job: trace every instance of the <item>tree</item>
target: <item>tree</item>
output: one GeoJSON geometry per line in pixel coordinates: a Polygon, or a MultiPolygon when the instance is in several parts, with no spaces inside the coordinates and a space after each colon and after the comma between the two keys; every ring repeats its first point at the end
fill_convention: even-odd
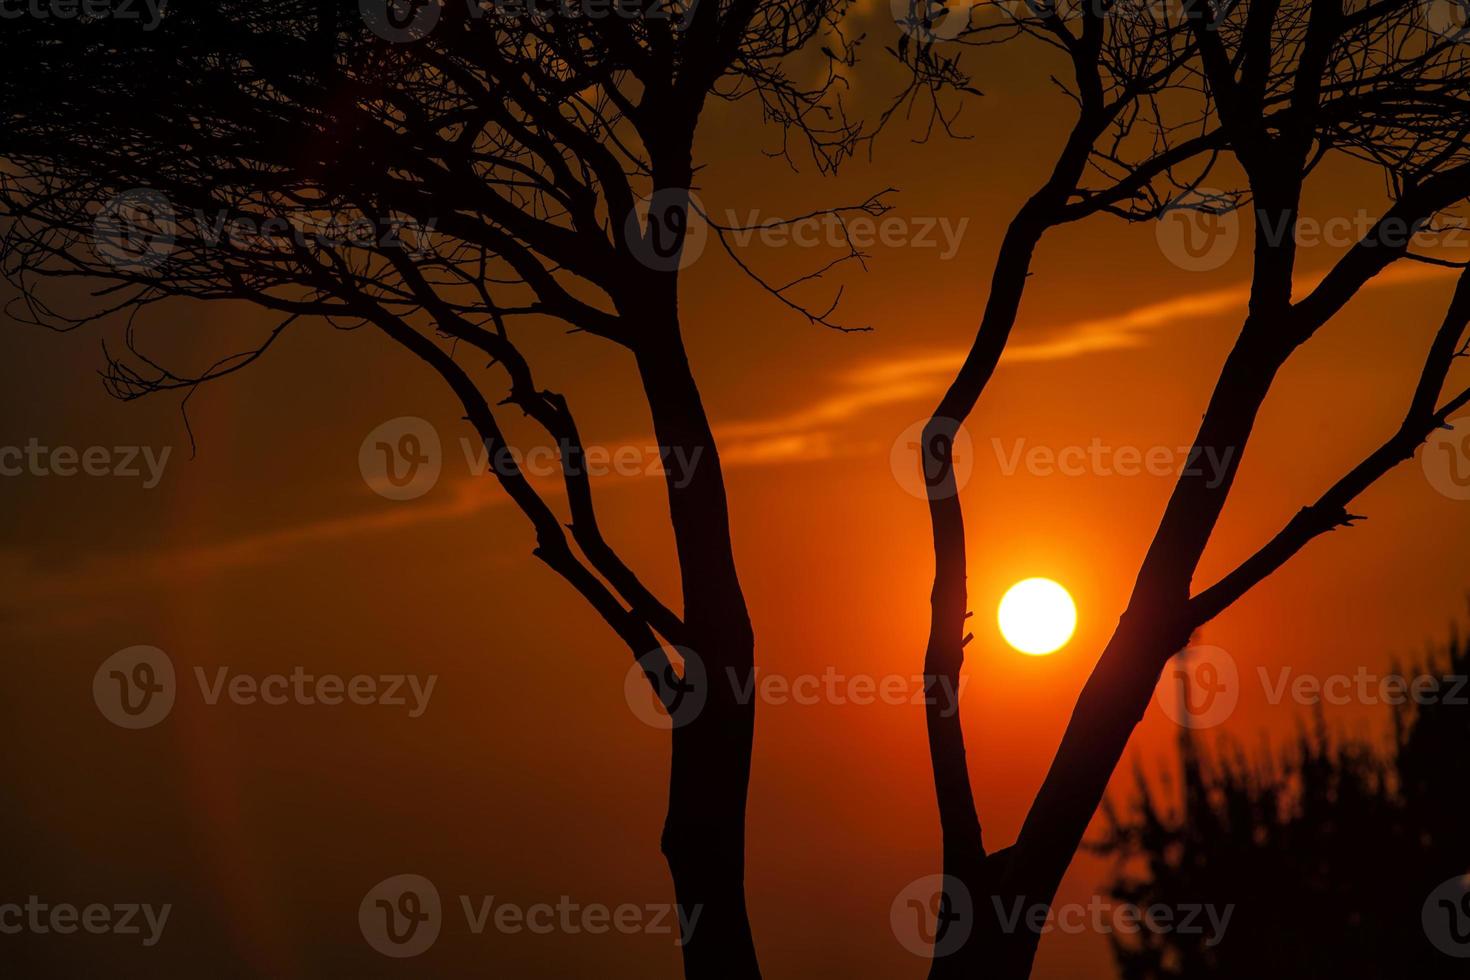
{"type": "Polygon", "coordinates": [[[1220,936],[1143,931],[1136,936],[1110,936],[1122,977],[1134,980],[1282,975],[1381,976],[1390,963],[1399,973],[1425,978],[1463,976],[1463,962],[1434,947],[1450,933],[1426,934],[1423,906],[1447,878],[1470,872],[1470,846],[1463,829],[1470,765],[1463,750],[1470,732],[1470,712],[1457,692],[1470,666],[1470,645],[1454,635],[1438,654],[1395,677],[1434,680],[1392,707],[1393,739],[1386,751],[1368,741],[1333,739],[1319,711],[1316,724],[1279,752],[1262,751],[1254,757],[1226,745],[1211,756],[1188,727],[1180,729],[1180,798],[1171,802],[1137,770],[1137,797],[1128,804],[1105,803],[1106,830],[1094,848],[1119,862],[1110,894],[1139,906],[1212,902],[1232,909],[1229,931],[1220,936]]]}
{"type": "MultiPolygon", "coordinates": [[[[835,23],[846,1],[571,4],[448,4],[403,0],[173,3],[155,24],[113,16],[10,20],[3,39],[0,211],[5,216],[4,271],[21,289],[20,316],[62,330],[117,314],[129,318],[128,350],[110,357],[104,381],[124,400],[163,390],[188,393],[253,364],[284,331],[305,320],[382,331],[450,387],[489,454],[493,475],[536,530],[535,556],[581,594],[635,656],[673,716],[682,687],[667,650],[692,651],[709,676],[749,677],[755,641],[735,565],[719,454],[685,350],[678,306],[679,264],[689,222],[695,131],[710,98],[757,101],[767,121],[806,139],[819,164],[834,165],[858,135],[835,104],[837,68],[851,58],[833,53],[810,85],[787,75],[785,60],[835,23]],[[682,611],[654,594],[601,533],[577,424],[567,398],[538,386],[517,338],[559,324],[631,353],[662,452],[698,463],[665,483],[682,587],[682,611]],[[200,372],[167,365],[142,350],[130,325],[141,310],[172,299],[245,301],[280,318],[261,342],[200,372]],[[506,440],[500,414],[506,405],[528,417],[561,448],[568,519],[526,478],[506,440]],[[480,363],[503,371],[510,395],[497,404],[480,363]],[[84,309],[66,308],[80,288],[84,309]]],[[[744,824],[755,709],[733,685],[708,685],[701,711],[674,717],[669,805],[661,842],[681,907],[700,910],[699,928],[683,948],[688,977],[759,977],[743,890],[744,824]]]]}
{"type": "MultiPolygon", "coordinates": [[[[979,909],[1050,903],[1166,663],[1198,630],[1319,536],[1360,519],[1347,509],[1360,493],[1401,461],[1470,400],[1470,389],[1442,397],[1470,320],[1470,273],[1461,276],[1397,431],[1233,571],[1205,589],[1194,589],[1195,572],[1231,490],[1260,409],[1282,367],[1372,279],[1395,261],[1413,258],[1411,238],[1470,193],[1470,103],[1463,91],[1470,72],[1463,32],[1431,22],[1421,4],[1407,0],[1281,0],[1252,4],[1186,0],[1179,9],[1131,0],[986,4],[964,9],[915,2],[906,26],[918,39],[896,49],[913,69],[915,96],[968,86],[959,62],[939,41],[979,47],[1018,36],[1060,48],[1074,70],[1068,90],[1078,108],[1073,128],[1046,181],[1017,211],[1001,242],[979,326],[965,362],[925,428],[922,449],[935,551],[930,634],[925,658],[930,752],[940,816],[948,906],[979,909]],[[1248,310],[1199,426],[1194,449],[1228,461],[1219,481],[1185,470],[1179,477],[1135,581],[1131,598],[1082,693],[1048,773],[1012,847],[986,850],[965,759],[964,732],[944,693],[957,690],[967,636],[966,547],[951,452],[956,432],[976,408],[1017,320],[1036,245],[1052,228],[1098,213],[1145,221],[1180,206],[1218,213],[1248,203],[1256,219],[1248,310]],[[1293,294],[1298,269],[1295,233],[1304,189],[1326,156],[1347,155],[1380,168],[1392,205],[1305,295],[1293,294]],[[1206,192],[1201,183],[1223,152],[1244,177],[1240,192],[1206,192]],[[1194,175],[1174,181],[1173,170],[1193,160],[1194,175]]],[[[1039,937],[977,914],[970,934],[934,960],[931,977],[1027,977],[1039,937]]]]}

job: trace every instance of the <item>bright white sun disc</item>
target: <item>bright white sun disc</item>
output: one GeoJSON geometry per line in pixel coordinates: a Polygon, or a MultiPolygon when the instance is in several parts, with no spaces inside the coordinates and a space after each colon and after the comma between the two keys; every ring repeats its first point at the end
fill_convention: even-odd
{"type": "Polygon", "coordinates": [[[1005,640],[1018,651],[1032,655],[1049,654],[1066,644],[1075,630],[1077,617],[1075,604],[1066,589],[1056,582],[1045,578],[1030,578],[1017,583],[1005,593],[998,610],[998,625],[1005,640]]]}

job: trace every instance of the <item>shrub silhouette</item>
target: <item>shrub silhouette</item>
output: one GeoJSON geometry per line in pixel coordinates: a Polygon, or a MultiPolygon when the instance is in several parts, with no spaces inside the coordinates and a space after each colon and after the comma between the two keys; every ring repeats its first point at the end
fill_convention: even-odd
{"type": "MultiPolygon", "coordinates": [[[[1470,871],[1470,842],[1465,831],[1470,792],[1470,709],[1456,679],[1439,687],[1439,696],[1392,706],[1392,737],[1381,745],[1333,736],[1321,712],[1280,752],[1266,745],[1252,754],[1226,742],[1210,753],[1188,728],[1181,733],[1179,793],[1173,800],[1170,781],[1155,789],[1138,770],[1136,798],[1125,807],[1110,799],[1103,809],[1108,828],[1094,849],[1119,861],[1108,891],[1119,902],[1175,908],[1193,903],[1234,906],[1223,936],[1148,931],[1110,937],[1123,980],[1267,977],[1464,977],[1470,964],[1440,951],[1428,940],[1420,914],[1431,892],[1448,879],[1470,871]]],[[[1470,643],[1455,630],[1446,644],[1403,675],[1464,678],[1470,665],[1470,643]]]]}

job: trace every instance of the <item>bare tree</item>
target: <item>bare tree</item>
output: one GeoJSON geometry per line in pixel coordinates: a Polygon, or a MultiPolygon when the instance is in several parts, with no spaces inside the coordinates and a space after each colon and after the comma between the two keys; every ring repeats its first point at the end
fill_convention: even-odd
{"type": "Polygon", "coordinates": [[[835,26],[846,0],[711,0],[575,5],[514,0],[465,4],[394,0],[171,3],[159,24],[93,17],[8,20],[3,42],[0,196],[5,274],[21,288],[20,317],[63,330],[116,314],[128,318],[128,350],[111,355],[104,380],[120,398],[196,388],[250,366],[284,331],[305,320],[382,331],[450,387],[488,451],[495,478],[536,530],[535,554],[594,608],[643,667],[673,718],[669,805],[661,842],[681,907],[701,913],[683,952],[689,978],[760,976],[743,893],[744,825],[755,712],[736,685],[707,684],[701,710],[687,712],[668,649],[692,650],[708,676],[747,677],[754,667],[754,638],[732,551],[724,480],[711,427],[686,355],[677,302],[681,253],[689,227],[695,131],[709,98],[758,101],[764,117],[830,167],[849,151],[858,130],[841,113],[839,67],[851,60],[839,36],[813,83],[795,81],[784,66],[809,40],[835,26]],[[682,610],[654,594],[601,533],[577,424],[566,397],[538,386],[517,337],[562,326],[631,352],[661,451],[698,464],[665,482],[682,588],[682,610]],[[263,341],[200,372],[167,365],[143,350],[131,325],[139,311],[170,299],[247,301],[280,317],[263,341]],[[501,423],[503,410],[519,410],[561,447],[566,515],[519,469],[501,423]],[[486,360],[508,381],[508,398],[492,398],[486,360]]]}
{"type": "Polygon", "coordinates": [[[1077,119],[1046,183],[1022,205],[1003,236],[979,328],[966,360],[924,431],[923,452],[936,560],[925,671],[929,687],[929,741],[941,822],[948,917],[965,901],[975,916],[972,932],[934,959],[930,977],[984,976],[1006,980],[1029,976],[1039,936],[1027,929],[1007,931],[987,909],[1051,902],[1167,661],[1204,625],[1320,535],[1358,520],[1348,505],[1470,401],[1470,390],[1443,395],[1470,321],[1470,272],[1461,277],[1397,431],[1237,568],[1210,587],[1194,591],[1193,576],[1228,497],[1258,413],[1281,367],[1376,275],[1410,253],[1411,238],[1470,194],[1470,101],[1463,92],[1470,70],[1464,33],[1427,20],[1425,7],[1409,0],[1279,0],[1250,4],[1188,0],[1177,9],[1143,0],[985,4],[960,13],[916,0],[905,26],[914,38],[896,49],[913,70],[912,98],[933,97],[937,122],[948,126],[942,95],[969,82],[952,51],[1022,36],[1060,48],[1074,69],[1067,89],[1077,106],[1077,119]],[[1097,213],[1144,221],[1179,206],[1226,212],[1249,200],[1256,216],[1253,266],[1247,314],[1199,428],[1194,447],[1227,462],[1222,480],[1181,474],[1136,580],[1132,595],[1077,704],[1067,731],[1013,846],[987,851],[970,782],[960,721],[946,699],[957,687],[967,636],[966,545],[951,456],[954,435],[976,406],[1016,322],[1035,247],[1049,229],[1097,213]],[[1304,187],[1325,157],[1348,154],[1381,167],[1393,204],[1305,296],[1293,296],[1297,259],[1295,232],[1304,187]],[[1241,192],[1206,192],[1199,186],[1222,152],[1229,152],[1246,178],[1241,192]],[[935,27],[947,16],[963,16],[960,26],[935,27]]]}

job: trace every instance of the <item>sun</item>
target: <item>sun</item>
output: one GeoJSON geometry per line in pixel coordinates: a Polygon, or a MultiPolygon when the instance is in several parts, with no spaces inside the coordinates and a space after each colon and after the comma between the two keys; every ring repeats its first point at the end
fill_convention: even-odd
{"type": "Polygon", "coordinates": [[[1046,655],[1064,646],[1074,633],[1077,616],[1074,600],[1063,586],[1048,578],[1029,578],[1015,584],[1006,592],[999,605],[998,622],[1001,633],[1008,643],[1020,652],[1032,655],[1046,655]]]}

